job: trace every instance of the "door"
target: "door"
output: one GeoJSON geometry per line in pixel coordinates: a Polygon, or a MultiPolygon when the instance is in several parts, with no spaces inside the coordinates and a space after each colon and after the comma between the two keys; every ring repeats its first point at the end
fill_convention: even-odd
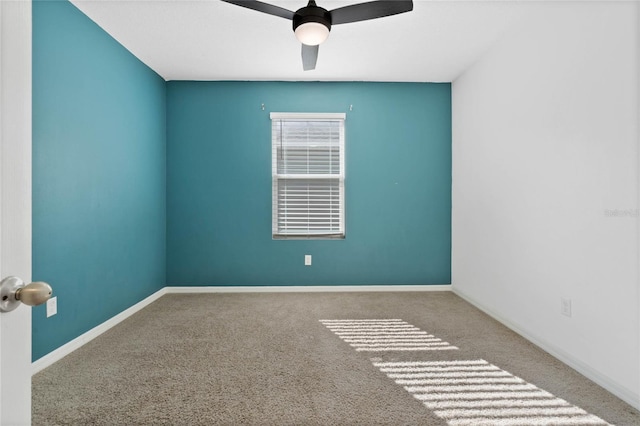
{"type": "MultiPolygon", "coordinates": [[[[18,276],[28,283],[31,279],[31,41],[31,0],[0,0],[0,279],[10,275],[18,276]]],[[[31,418],[31,309],[21,304],[15,311],[0,314],[0,425],[29,425],[31,418]]]]}

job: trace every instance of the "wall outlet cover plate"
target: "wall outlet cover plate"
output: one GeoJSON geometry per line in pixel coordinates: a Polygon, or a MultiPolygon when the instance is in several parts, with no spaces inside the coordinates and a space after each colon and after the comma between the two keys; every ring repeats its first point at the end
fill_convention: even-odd
{"type": "Polygon", "coordinates": [[[47,317],[50,317],[57,314],[57,297],[53,297],[46,301],[46,307],[47,317]]]}

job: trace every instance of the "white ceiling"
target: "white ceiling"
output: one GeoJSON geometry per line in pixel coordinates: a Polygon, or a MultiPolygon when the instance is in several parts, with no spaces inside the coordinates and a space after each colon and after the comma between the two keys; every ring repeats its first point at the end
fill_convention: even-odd
{"type": "MultiPolygon", "coordinates": [[[[83,12],[142,61],[166,80],[302,80],[451,82],[492,46],[508,29],[530,13],[535,2],[498,1],[416,0],[412,12],[380,19],[334,26],[328,40],[321,45],[316,70],[302,71],[300,48],[291,28],[291,21],[215,0],[70,0],[83,12]]],[[[306,0],[265,0],[271,3],[294,11],[306,5],[306,0]]],[[[318,5],[330,10],[339,7],[365,1],[317,0],[318,5]]]]}

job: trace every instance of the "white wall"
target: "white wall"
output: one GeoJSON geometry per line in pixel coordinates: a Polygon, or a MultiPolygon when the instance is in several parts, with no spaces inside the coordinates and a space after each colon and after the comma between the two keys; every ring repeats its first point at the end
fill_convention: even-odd
{"type": "Polygon", "coordinates": [[[452,289],[638,408],[640,390],[639,243],[638,216],[639,171],[638,88],[639,68],[638,3],[624,2],[568,3],[544,5],[499,42],[481,60],[453,82],[453,186],[452,289]],[[571,298],[573,311],[571,319],[560,314],[561,298],[571,298]]]}

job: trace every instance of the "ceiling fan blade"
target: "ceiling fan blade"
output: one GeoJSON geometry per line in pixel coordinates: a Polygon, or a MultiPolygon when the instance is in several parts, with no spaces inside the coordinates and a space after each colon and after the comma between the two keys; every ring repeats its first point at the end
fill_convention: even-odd
{"type": "Polygon", "coordinates": [[[332,20],[332,25],[355,22],[384,17],[407,12],[413,10],[413,1],[397,0],[391,0],[389,1],[373,1],[351,5],[335,9],[330,12],[332,20]]]}
{"type": "Polygon", "coordinates": [[[250,0],[221,0],[221,1],[262,12],[268,14],[281,17],[286,19],[293,20],[294,12],[284,8],[266,3],[258,1],[250,0]]]}
{"type": "Polygon", "coordinates": [[[303,70],[305,71],[310,70],[314,70],[316,66],[317,58],[319,49],[319,45],[312,46],[308,45],[302,44],[302,54],[303,70]]]}

